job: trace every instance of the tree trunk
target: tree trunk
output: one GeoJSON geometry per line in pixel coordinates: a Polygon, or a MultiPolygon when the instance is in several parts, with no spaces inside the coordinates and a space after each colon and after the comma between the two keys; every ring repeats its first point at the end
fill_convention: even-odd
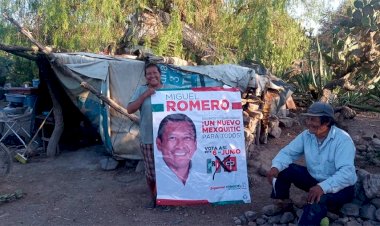
{"type": "MultiPolygon", "coordinates": [[[[146,11],[136,14],[132,17],[123,39],[126,44],[121,48],[132,45],[132,40],[137,40],[139,44],[143,43],[147,38],[151,40],[155,40],[158,36],[161,29],[168,26],[171,19],[169,14],[165,12],[161,11],[153,13],[146,11]]],[[[205,41],[201,33],[197,32],[186,23],[182,22],[182,26],[183,46],[191,51],[200,58],[211,58],[216,56],[216,48],[210,43],[205,41]]],[[[120,49],[116,52],[120,54],[126,53],[126,51],[120,49]]]]}
{"type": "Polygon", "coordinates": [[[54,73],[46,55],[40,55],[38,62],[40,77],[45,82],[46,82],[53,106],[54,120],[55,124],[54,129],[49,140],[47,148],[47,156],[50,157],[56,156],[59,153],[57,152],[60,138],[64,130],[64,124],[62,110],[62,106],[60,105],[59,96],[55,91],[58,88],[54,88],[56,85],[52,78],[54,77],[48,75],[54,73]]]}

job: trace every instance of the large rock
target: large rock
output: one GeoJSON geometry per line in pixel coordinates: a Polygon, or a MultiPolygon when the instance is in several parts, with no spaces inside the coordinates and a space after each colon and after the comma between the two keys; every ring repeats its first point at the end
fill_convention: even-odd
{"type": "Polygon", "coordinates": [[[376,151],[380,151],[380,139],[376,138],[374,138],[371,143],[371,144],[375,150],[376,151]]]}
{"type": "Polygon", "coordinates": [[[360,209],[360,217],[364,218],[365,219],[374,220],[375,218],[376,207],[375,206],[371,204],[369,204],[362,206],[360,209]]]}
{"type": "Polygon", "coordinates": [[[361,145],[356,145],[356,147],[357,151],[362,152],[367,151],[367,145],[363,144],[359,144],[361,145]]]}
{"type": "Polygon", "coordinates": [[[258,216],[257,212],[251,211],[246,211],[244,214],[248,221],[255,221],[258,217],[258,216]]]}
{"type": "Polygon", "coordinates": [[[282,215],[283,214],[277,214],[279,215],[272,216],[269,218],[268,223],[273,224],[275,224],[280,223],[280,222],[282,215]]]}
{"type": "Polygon", "coordinates": [[[375,212],[375,217],[377,221],[380,221],[380,209],[377,209],[375,212]]]}
{"type": "Polygon", "coordinates": [[[267,165],[261,164],[259,168],[258,169],[258,174],[263,177],[266,177],[267,174],[270,169],[271,168],[267,165]]]}
{"type": "Polygon", "coordinates": [[[273,216],[281,212],[282,210],[279,206],[272,204],[265,206],[262,208],[262,213],[268,216],[273,216]]]}
{"type": "Polygon", "coordinates": [[[239,218],[241,222],[242,225],[247,225],[248,223],[248,219],[244,216],[246,215],[241,215],[239,218]]]}
{"type": "Polygon", "coordinates": [[[363,130],[362,137],[363,139],[369,141],[371,141],[374,137],[375,139],[376,135],[374,131],[370,130],[365,130],[364,132],[363,130]]]}
{"type": "Polygon", "coordinates": [[[352,220],[351,220],[344,225],[346,226],[361,226],[363,225],[356,220],[354,219],[352,220]]]}
{"type": "Polygon", "coordinates": [[[374,198],[376,199],[372,199],[371,202],[374,206],[375,205],[376,208],[380,208],[380,198],[374,198]]]}
{"type": "Polygon", "coordinates": [[[345,204],[344,204],[340,211],[345,215],[348,216],[358,217],[359,216],[359,212],[360,206],[356,204],[352,203],[347,203],[345,204]]]}
{"type": "Polygon", "coordinates": [[[280,223],[282,224],[286,224],[291,222],[294,221],[295,217],[294,217],[293,213],[289,212],[285,212],[281,217],[280,219],[280,223]]]}
{"type": "Polygon", "coordinates": [[[262,218],[258,218],[256,221],[256,222],[258,225],[262,225],[266,223],[266,220],[262,218]]]}
{"type": "Polygon", "coordinates": [[[364,188],[363,187],[363,183],[358,181],[355,185],[354,188],[355,186],[355,197],[353,201],[351,202],[359,205],[361,205],[366,201],[367,197],[365,194],[364,188]]]}
{"type": "Polygon", "coordinates": [[[372,221],[370,220],[366,220],[368,221],[364,221],[362,224],[362,226],[375,226],[379,225],[379,222],[372,221]]]}
{"type": "Polygon", "coordinates": [[[283,127],[288,128],[292,127],[294,123],[294,119],[287,117],[280,117],[279,119],[279,123],[280,127],[283,127]]]}
{"type": "Polygon", "coordinates": [[[371,199],[376,197],[380,195],[380,174],[369,174],[367,175],[366,175],[363,181],[363,186],[366,196],[371,199]]]}
{"type": "Polygon", "coordinates": [[[362,145],[367,143],[367,141],[366,141],[359,135],[354,135],[353,134],[352,139],[356,145],[362,145]]]}
{"type": "Polygon", "coordinates": [[[271,128],[271,129],[269,133],[270,135],[276,138],[279,138],[281,135],[282,131],[280,127],[275,127],[271,128]]]}
{"type": "Polygon", "coordinates": [[[333,223],[336,223],[340,225],[344,225],[349,222],[349,218],[347,217],[344,217],[340,218],[333,223]]]}
{"type": "Polygon", "coordinates": [[[117,167],[119,162],[111,157],[106,157],[108,158],[101,159],[99,163],[100,163],[100,166],[102,169],[107,171],[116,169],[117,167]]]}
{"type": "Polygon", "coordinates": [[[333,221],[337,220],[338,218],[339,220],[339,215],[335,214],[336,213],[327,212],[327,217],[333,221]]]}

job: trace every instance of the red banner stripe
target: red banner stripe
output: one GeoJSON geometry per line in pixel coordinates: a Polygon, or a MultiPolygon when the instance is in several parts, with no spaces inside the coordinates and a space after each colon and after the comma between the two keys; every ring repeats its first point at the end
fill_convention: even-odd
{"type": "Polygon", "coordinates": [[[160,205],[170,205],[174,206],[189,205],[203,205],[208,204],[210,203],[206,200],[179,200],[161,199],[157,199],[157,204],[160,205]]]}
{"type": "Polygon", "coordinates": [[[234,102],[236,103],[232,103],[232,109],[242,109],[242,105],[241,102],[234,102]]]}

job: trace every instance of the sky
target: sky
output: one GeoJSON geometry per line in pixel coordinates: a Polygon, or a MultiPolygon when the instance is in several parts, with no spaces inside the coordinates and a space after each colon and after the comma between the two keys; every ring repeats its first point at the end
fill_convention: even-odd
{"type": "MultiPolygon", "coordinates": [[[[314,12],[307,11],[310,9],[306,9],[301,3],[300,5],[298,5],[292,9],[291,10],[291,15],[296,18],[312,18],[308,15],[314,12]]],[[[314,34],[318,33],[319,27],[320,29],[320,25],[317,20],[322,18],[320,16],[319,19],[317,14],[316,18],[317,17],[316,19],[302,19],[301,22],[302,26],[303,26],[309,30],[309,28],[312,28],[314,34]]],[[[320,3],[325,5],[324,11],[325,10],[335,11],[345,0],[321,0],[320,3]]]]}

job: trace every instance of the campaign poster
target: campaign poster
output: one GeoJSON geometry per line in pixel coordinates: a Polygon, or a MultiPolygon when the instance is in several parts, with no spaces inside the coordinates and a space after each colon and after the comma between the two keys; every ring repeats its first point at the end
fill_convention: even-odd
{"type": "Polygon", "coordinates": [[[204,87],[203,88],[159,90],[151,97],[153,113],[153,127],[154,149],[157,190],[157,203],[161,205],[178,205],[211,203],[216,204],[241,203],[250,203],[250,197],[247,173],[246,155],[244,137],[244,131],[240,91],[236,88],[204,87]]]}

